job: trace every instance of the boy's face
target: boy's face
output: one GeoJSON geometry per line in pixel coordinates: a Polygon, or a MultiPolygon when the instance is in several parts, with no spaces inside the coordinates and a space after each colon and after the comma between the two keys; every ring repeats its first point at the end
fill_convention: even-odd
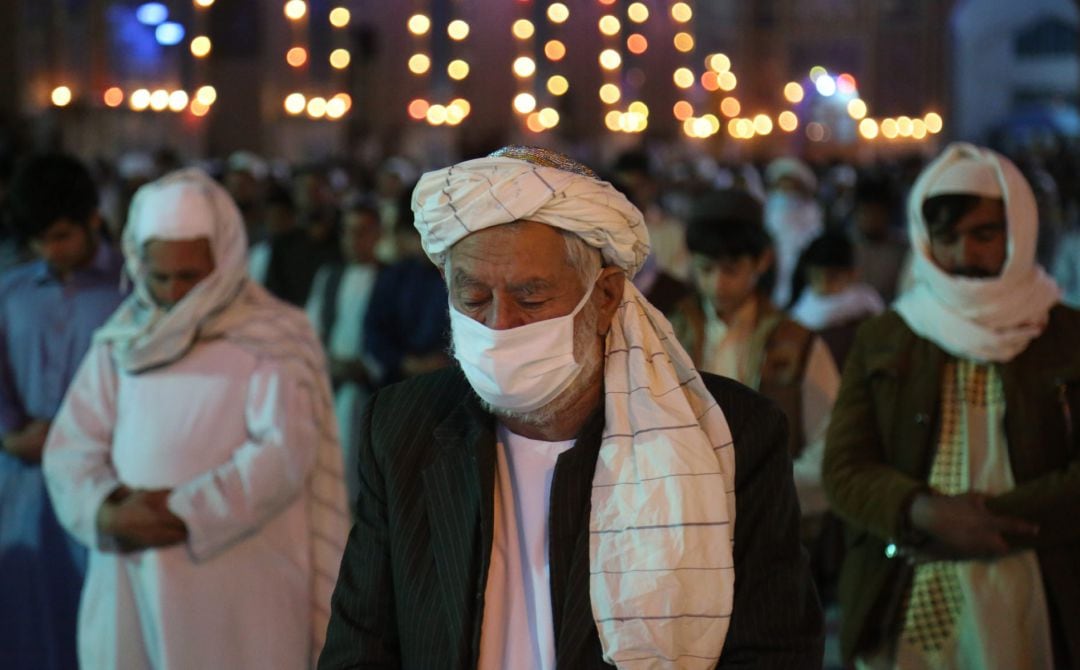
{"type": "Polygon", "coordinates": [[[691,271],[694,283],[699,292],[708,300],[720,318],[729,318],[755,294],[760,275],[768,269],[771,259],[767,252],[758,258],[747,255],[731,258],[715,259],[705,255],[696,253],[692,254],[691,271]]]}
{"type": "Polygon", "coordinates": [[[33,251],[47,262],[52,271],[62,278],[66,278],[71,272],[86,266],[92,261],[97,247],[97,231],[100,225],[100,220],[95,213],[89,223],[77,223],[65,218],[56,220],[40,235],[32,239],[30,244],[33,251]]]}

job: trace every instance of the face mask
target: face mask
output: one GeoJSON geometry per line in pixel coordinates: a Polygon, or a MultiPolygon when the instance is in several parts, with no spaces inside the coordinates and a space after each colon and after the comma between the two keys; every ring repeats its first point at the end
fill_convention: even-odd
{"type": "Polygon", "coordinates": [[[581,300],[570,314],[503,330],[491,329],[456,310],[451,303],[449,310],[455,356],[472,387],[483,400],[497,408],[527,413],[544,406],[569,387],[581,370],[581,366],[574,358],[574,318],[582,310],[592,294],[598,274],[581,300]]]}

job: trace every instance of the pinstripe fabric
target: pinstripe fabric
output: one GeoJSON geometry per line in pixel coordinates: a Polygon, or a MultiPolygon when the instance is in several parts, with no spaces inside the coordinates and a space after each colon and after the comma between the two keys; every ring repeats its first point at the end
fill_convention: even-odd
{"type": "MultiPolygon", "coordinates": [[[[384,389],[375,395],[361,426],[359,518],[348,541],[332,603],[332,616],[319,668],[472,668],[476,664],[487,562],[491,548],[495,437],[493,419],[481,411],[461,373],[451,368],[384,389]]],[[[822,620],[805,557],[798,541],[798,510],[786,447],[786,422],[779,410],[763,398],[730,380],[704,375],[707,385],[727,415],[736,443],[736,478],[735,605],[720,667],[785,668],[821,668],[822,620]]],[[[603,661],[589,600],[588,530],[589,498],[602,424],[599,414],[585,426],[576,446],[560,456],[553,479],[550,516],[550,559],[557,662],[560,668],[609,668],[603,661]]]]}

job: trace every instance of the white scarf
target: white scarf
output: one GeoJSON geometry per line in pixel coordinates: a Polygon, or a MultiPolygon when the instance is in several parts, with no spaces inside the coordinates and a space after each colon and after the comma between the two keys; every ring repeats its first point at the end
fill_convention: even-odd
{"type": "Polygon", "coordinates": [[[315,464],[308,478],[308,515],[311,536],[312,650],[316,657],[322,648],[329,616],[329,606],[349,526],[342,461],[324,353],[304,313],[281,302],[246,277],[246,238],[241,214],[226,191],[201,170],[185,168],[144,186],[135,193],[123,242],[128,272],[135,282],[135,291],[95,334],[95,341],[110,342],[117,365],[132,375],[167,365],[182,358],[200,340],[224,338],[261,356],[280,360],[311,394],[321,437],[315,464]],[[167,312],[155,303],[147,286],[142,247],[148,239],[191,239],[209,237],[216,269],[167,312]]]}
{"type": "Polygon", "coordinates": [[[909,199],[909,234],[912,241],[914,286],[894,302],[894,308],[916,334],[932,341],[952,355],[984,362],[1005,362],[1015,357],[1045,328],[1050,308],[1060,300],[1060,291],[1055,283],[1035,261],[1035,250],[1038,227],[1038,213],[1031,188],[1013,163],[993,151],[965,143],[953,143],[923,171],[913,186],[909,199]],[[931,256],[929,234],[921,206],[928,197],[948,192],[993,195],[988,188],[960,191],[939,185],[944,173],[950,181],[955,180],[956,164],[964,161],[991,166],[996,179],[996,191],[1004,201],[1008,238],[1007,259],[1000,275],[990,278],[971,278],[950,275],[938,267],[931,256]]]}
{"type": "MultiPolygon", "coordinates": [[[[713,668],[718,662],[728,629],[734,593],[733,545],[735,514],[734,481],[735,463],[731,432],[723,414],[665,319],[627,279],[623,297],[606,340],[604,383],[605,426],[593,481],[590,523],[590,600],[605,659],[621,667],[713,668]]],[[[536,221],[576,233],[632,277],[648,254],[648,234],[639,211],[611,186],[564,156],[533,148],[511,147],[493,155],[425,174],[414,191],[413,208],[425,251],[440,268],[451,246],[471,232],[520,220],[536,221]]]]}

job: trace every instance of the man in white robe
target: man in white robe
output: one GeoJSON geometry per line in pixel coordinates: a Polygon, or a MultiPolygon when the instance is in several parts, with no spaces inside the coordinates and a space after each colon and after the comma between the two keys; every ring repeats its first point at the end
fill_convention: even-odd
{"type": "Polygon", "coordinates": [[[202,172],[184,169],[145,186],[134,197],[123,247],[136,290],[99,332],[68,393],[45,447],[44,466],[48,488],[62,524],[92,551],[80,606],[78,640],[80,665],[90,668],[304,668],[320,649],[341,548],[340,533],[347,523],[340,459],[322,351],[302,312],[284,305],[246,278],[246,242],[241,215],[225,191],[202,172]]]}

